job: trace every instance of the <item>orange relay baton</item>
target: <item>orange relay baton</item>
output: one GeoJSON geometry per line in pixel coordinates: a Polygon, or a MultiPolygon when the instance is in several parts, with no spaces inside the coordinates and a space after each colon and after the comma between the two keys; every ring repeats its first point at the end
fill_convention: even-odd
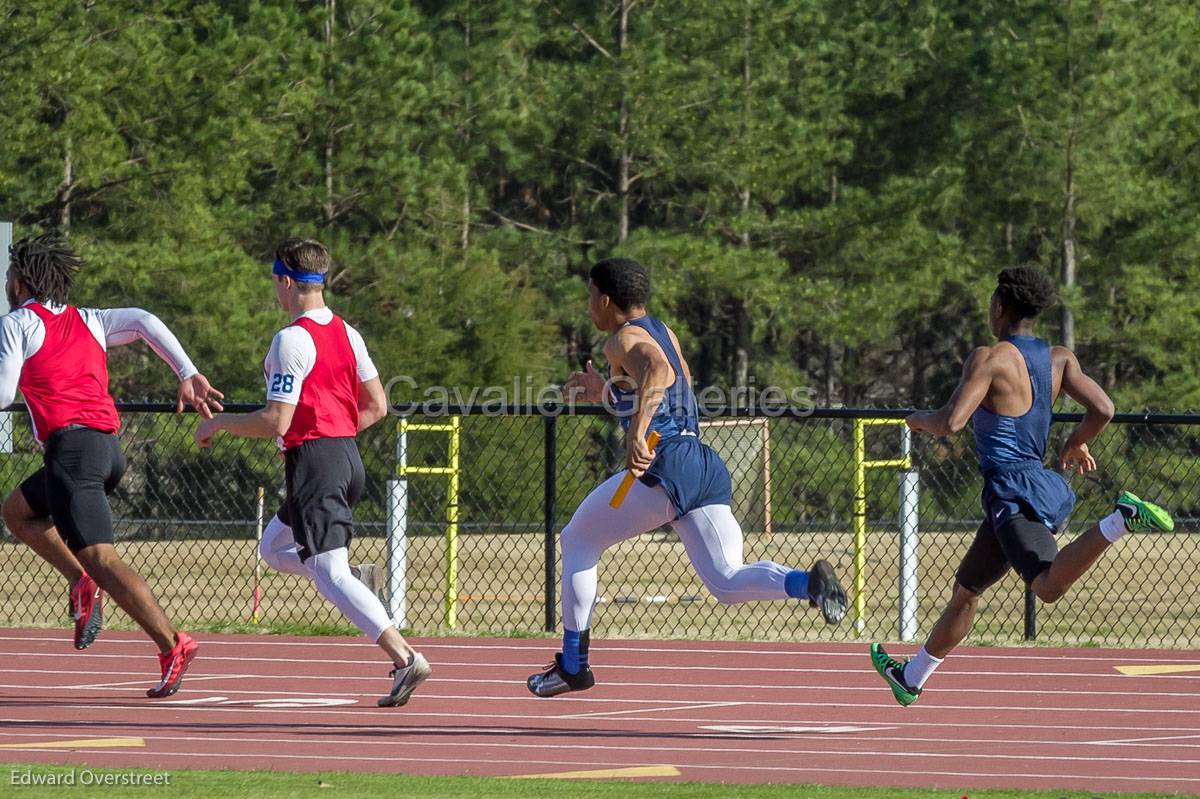
{"type": "MultiPolygon", "coordinates": [[[[633,484],[635,477],[631,471],[627,471],[621,483],[610,501],[610,507],[616,509],[620,507],[633,484]]],[[[648,435],[646,441],[649,450],[653,452],[660,439],[660,435],[658,431],[651,431],[648,435]]]]}

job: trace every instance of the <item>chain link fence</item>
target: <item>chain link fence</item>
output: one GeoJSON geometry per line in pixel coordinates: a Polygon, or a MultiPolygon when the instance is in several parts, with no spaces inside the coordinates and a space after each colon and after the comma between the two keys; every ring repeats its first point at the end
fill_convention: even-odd
{"type": "MultiPolygon", "coordinates": [[[[414,410],[406,419],[389,418],[359,437],[369,488],[357,510],[352,560],[393,567],[383,596],[407,628],[420,633],[530,633],[557,628],[557,535],[585,494],[621,466],[623,449],[617,424],[596,409],[562,415],[534,408],[499,414],[463,408],[453,417],[414,410]]],[[[816,640],[895,639],[899,636],[902,455],[902,426],[863,426],[862,460],[896,463],[863,470],[864,530],[855,535],[856,419],[900,419],[902,412],[836,409],[758,419],[733,414],[708,418],[702,434],[727,460],[734,479],[734,511],[744,525],[746,562],[767,559],[804,569],[821,556],[831,561],[848,588],[861,586],[861,616],[828,628],[805,603],[783,602],[720,606],[700,585],[676,536],[666,529],[631,539],[607,553],[600,567],[600,601],[593,628],[602,636],[816,640]]],[[[279,506],[284,470],[273,443],[219,437],[211,450],[199,451],[190,441],[197,417],[173,414],[169,405],[124,405],[122,439],[130,466],[113,500],[119,550],[150,583],[172,618],[183,627],[243,625],[256,616],[264,627],[345,625],[344,618],[303,579],[258,568],[256,534],[279,506]]],[[[1177,516],[1176,533],[1127,535],[1057,604],[1035,603],[1012,572],[983,597],[971,641],[994,643],[1036,639],[1062,644],[1192,647],[1200,637],[1200,415],[1119,417],[1092,449],[1101,467],[1093,476],[1072,478],[1080,504],[1059,540],[1060,547],[1108,512],[1123,487],[1165,505],[1177,516]]],[[[916,568],[909,585],[917,637],[927,634],[949,595],[955,571],[978,525],[980,481],[968,432],[951,439],[913,438],[910,468],[918,473],[919,496],[910,495],[910,518],[915,518],[916,568]]],[[[0,591],[0,625],[66,625],[66,582],[6,531],[0,543],[8,578],[0,591]]],[[[9,412],[0,428],[0,488],[8,492],[41,464],[24,412],[9,412]]],[[[1074,420],[1062,416],[1051,433],[1058,444],[1074,420]]],[[[111,623],[130,623],[110,601],[111,623]]]]}

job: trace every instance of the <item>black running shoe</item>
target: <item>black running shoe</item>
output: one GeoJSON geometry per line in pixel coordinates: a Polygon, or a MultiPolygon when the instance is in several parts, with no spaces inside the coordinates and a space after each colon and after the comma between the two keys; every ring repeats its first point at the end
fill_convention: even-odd
{"type": "Polygon", "coordinates": [[[815,562],[809,572],[808,597],[811,605],[819,608],[827,624],[835,625],[842,621],[848,611],[848,601],[846,593],[837,578],[830,563],[822,559],[815,562]]]}
{"type": "Polygon", "coordinates": [[[555,664],[548,667],[546,671],[530,676],[527,681],[527,686],[531,693],[540,697],[552,697],[563,693],[586,690],[594,686],[595,682],[593,673],[589,667],[584,666],[579,673],[571,675],[562,669],[562,653],[555,653],[555,664]]]}

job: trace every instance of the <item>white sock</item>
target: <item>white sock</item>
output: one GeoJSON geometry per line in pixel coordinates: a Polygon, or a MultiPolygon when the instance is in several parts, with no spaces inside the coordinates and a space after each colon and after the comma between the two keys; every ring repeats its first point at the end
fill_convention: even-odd
{"type": "Polygon", "coordinates": [[[945,660],[936,658],[929,654],[923,646],[919,651],[906,665],[904,669],[904,679],[910,688],[920,689],[941,663],[945,660]]]}
{"type": "Polygon", "coordinates": [[[1100,532],[1110,543],[1114,543],[1124,535],[1127,531],[1124,515],[1118,510],[1101,520],[1098,525],[1100,532]]]}

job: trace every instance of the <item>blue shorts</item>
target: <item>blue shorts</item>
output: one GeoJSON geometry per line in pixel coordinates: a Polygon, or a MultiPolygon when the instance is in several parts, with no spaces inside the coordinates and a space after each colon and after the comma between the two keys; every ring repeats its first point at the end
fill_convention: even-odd
{"type": "Polygon", "coordinates": [[[693,435],[676,435],[662,441],[656,447],[653,462],[640,481],[651,487],[662,485],[679,518],[696,509],[709,505],[730,505],[732,500],[731,479],[727,468],[718,454],[693,435]]]}
{"type": "Polygon", "coordinates": [[[1076,497],[1065,478],[1056,471],[1045,469],[1040,462],[1031,461],[991,468],[984,475],[984,485],[981,499],[985,517],[996,523],[1012,515],[1018,515],[1044,524],[1053,531],[1057,531],[1070,515],[1074,508],[1076,497]]]}

